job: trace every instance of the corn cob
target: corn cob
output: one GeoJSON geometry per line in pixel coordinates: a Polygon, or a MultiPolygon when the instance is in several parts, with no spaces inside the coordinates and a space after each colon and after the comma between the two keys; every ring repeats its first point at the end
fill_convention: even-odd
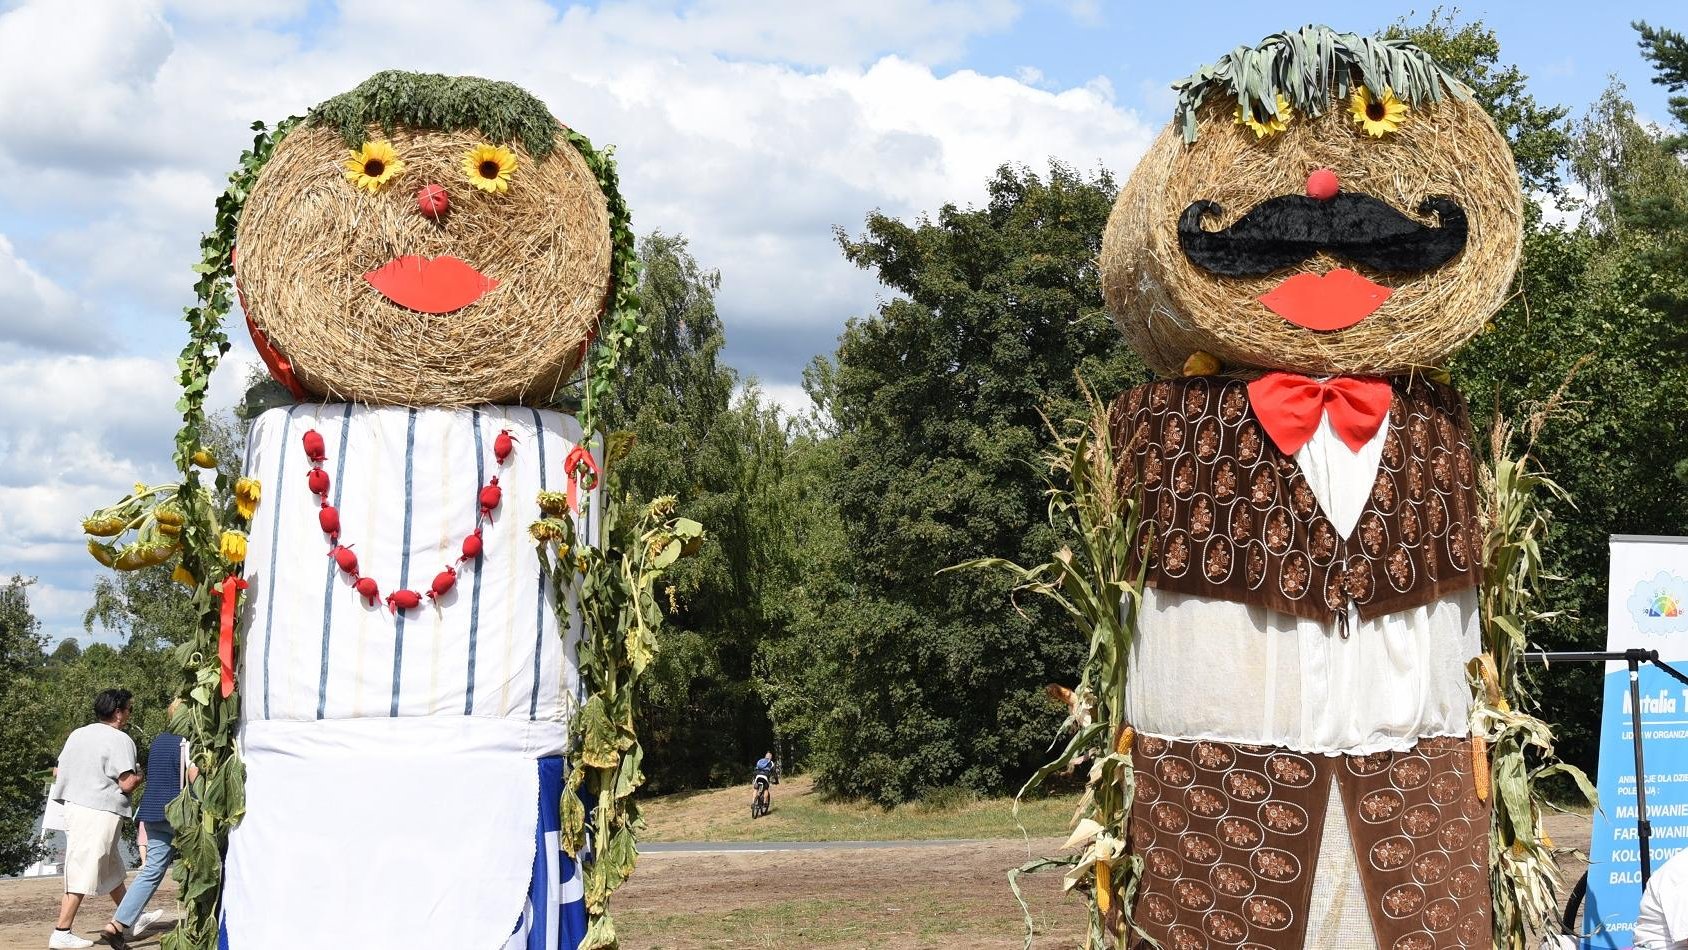
{"type": "Polygon", "coordinates": [[[1477,795],[1480,801],[1487,801],[1490,793],[1491,777],[1485,737],[1473,735],[1471,739],[1471,758],[1477,795]]]}
{"type": "Polygon", "coordinates": [[[1122,725],[1116,737],[1114,745],[1114,752],[1121,754],[1127,754],[1132,748],[1135,735],[1135,729],[1128,725],[1122,725]]]}

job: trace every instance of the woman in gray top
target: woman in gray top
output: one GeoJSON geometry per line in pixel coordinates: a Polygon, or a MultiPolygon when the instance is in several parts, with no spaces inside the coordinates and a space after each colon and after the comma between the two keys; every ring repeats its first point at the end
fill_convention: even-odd
{"type": "Polygon", "coordinates": [[[71,931],[83,898],[89,894],[106,893],[119,905],[125,895],[125,866],[117,847],[122,819],[130,815],[129,795],[142,781],[135,744],[125,731],[131,715],[131,692],[109,688],[95,697],[94,710],[97,721],[72,732],[61,752],[50,797],[64,805],[67,842],[64,875],[65,892],[57,922],[48,945],[51,950],[77,950],[95,945],[71,931]]]}

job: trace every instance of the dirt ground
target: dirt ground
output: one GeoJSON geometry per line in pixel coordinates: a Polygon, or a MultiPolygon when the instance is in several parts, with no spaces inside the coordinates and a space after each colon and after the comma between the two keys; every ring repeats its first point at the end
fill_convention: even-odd
{"type": "MultiPolygon", "coordinates": [[[[1016,839],[953,846],[746,853],[651,853],[640,857],[638,871],[612,903],[623,945],[628,950],[732,950],[781,947],[868,948],[911,950],[930,948],[1019,948],[1023,934],[1021,913],[1004,880],[1005,871],[1026,861],[1026,845],[1016,839]]],[[[0,950],[36,950],[45,946],[62,888],[58,879],[0,880],[0,950]]],[[[1037,950],[1075,947],[1084,925],[1080,902],[1062,897],[1058,872],[1048,871],[1022,880],[1037,926],[1037,950]]],[[[1556,816],[1549,831],[1562,844],[1586,849],[1589,833],[1588,819],[1556,816]]],[[[105,899],[87,905],[80,919],[82,933],[96,928],[111,910],[105,899]]],[[[1052,853],[1059,840],[1033,839],[1033,854],[1052,853]]],[[[1574,882],[1582,867],[1567,861],[1566,882],[1574,882]]],[[[158,947],[158,935],[149,935],[134,946],[158,947]]],[[[171,883],[154,906],[170,907],[171,883]]]]}

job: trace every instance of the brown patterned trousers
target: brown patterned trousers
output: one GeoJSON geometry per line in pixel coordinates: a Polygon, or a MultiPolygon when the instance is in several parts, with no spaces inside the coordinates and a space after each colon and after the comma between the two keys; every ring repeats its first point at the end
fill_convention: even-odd
{"type": "Polygon", "coordinates": [[[1143,857],[1145,875],[1133,913],[1138,926],[1170,950],[1222,947],[1285,950],[1304,947],[1319,847],[1333,776],[1342,800],[1372,926],[1380,950],[1435,950],[1489,946],[1491,912],[1488,866],[1489,804],[1477,798],[1467,739],[1422,738],[1411,751],[1354,756],[1301,755],[1282,748],[1162,739],[1139,734],[1135,741],[1136,793],[1131,813],[1131,848],[1143,857]]]}

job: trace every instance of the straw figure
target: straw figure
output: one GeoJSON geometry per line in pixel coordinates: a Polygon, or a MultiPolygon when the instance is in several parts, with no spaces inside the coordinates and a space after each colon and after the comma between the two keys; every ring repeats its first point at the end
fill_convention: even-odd
{"type": "MultiPolygon", "coordinates": [[[[192,696],[210,731],[239,711],[238,756],[219,762],[205,806],[232,825],[220,868],[216,849],[189,854],[187,891],[209,895],[213,922],[194,915],[185,945],[205,946],[204,923],[227,950],[341,946],[399,946],[445,950],[573,950],[593,928],[592,946],[614,942],[602,903],[631,869],[631,814],[617,801],[639,783],[630,707],[607,711],[581,658],[581,579],[593,570],[603,514],[594,490],[600,465],[581,419],[547,408],[581,365],[594,334],[629,330],[633,243],[611,163],[521,88],[480,79],[385,71],[260,139],[219,209],[219,227],[234,229],[233,274],[259,354],[296,401],[264,412],[252,424],[233,513],[224,511],[219,560],[183,563],[188,575],[220,578],[221,646],[192,696]],[[589,749],[604,743],[595,731],[624,730],[591,764],[614,772],[634,755],[615,796],[596,797],[601,782],[577,761],[583,717],[589,749]],[[575,865],[586,821],[609,840],[597,864],[575,865]],[[600,809],[587,820],[576,792],[593,794],[600,809]]],[[[640,642],[623,630],[606,639],[640,642]]]]}
{"type": "Polygon", "coordinates": [[[1477,467],[1465,405],[1441,370],[1451,353],[1486,324],[1506,296],[1520,252],[1523,203],[1510,149],[1467,90],[1413,44],[1310,27],[1237,50],[1178,84],[1178,110],[1116,200],[1100,258],[1108,307],[1133,346],[1163,378],[1125,393],[1112,410],[1123,490],[1140,501],[1139,555],[1147,571],[1126,693],[1136,777],[1129,843],[1143,870],[1131,917],[1163,947],[1375,947],[1404,950],[1490,945],[1487,761],[1471,734],[1472,693],[1465,664],[1479,653],[1477,467]]]}

